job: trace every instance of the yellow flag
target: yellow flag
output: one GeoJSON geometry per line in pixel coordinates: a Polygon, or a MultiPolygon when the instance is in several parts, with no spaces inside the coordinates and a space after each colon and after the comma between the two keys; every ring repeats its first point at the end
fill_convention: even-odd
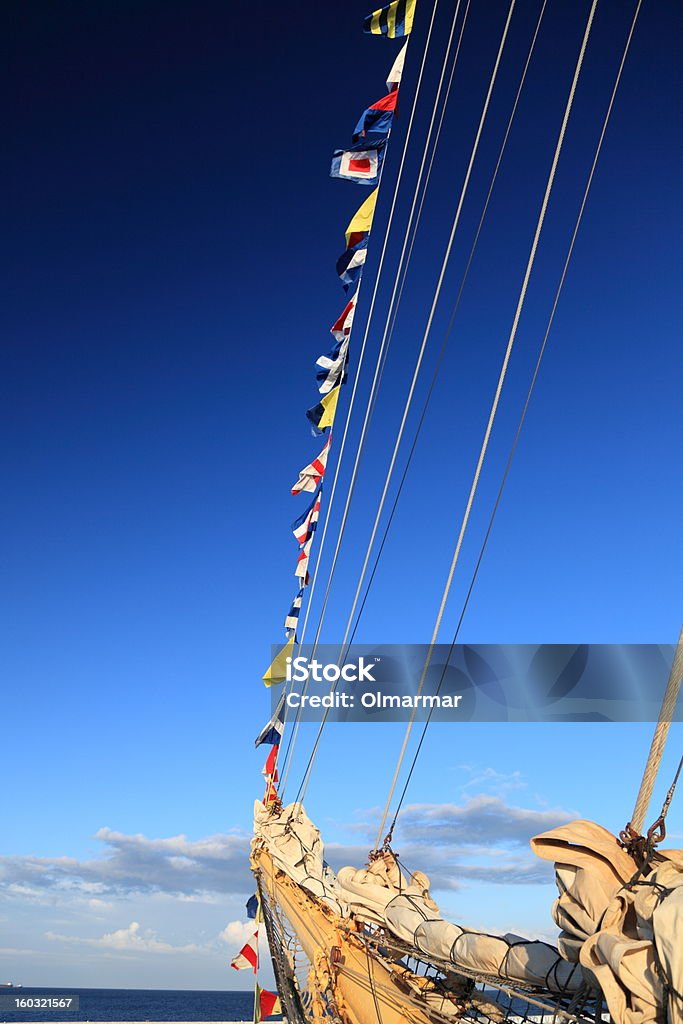
{"type": "Polygon", "coordinates": [[[364,31],[371,34],[384,35],[390,38],[397,38],[409,35],[412,30],[415,10],[416,0],[395,0],[388,5],[374,12],[365,19],[364,26],[364,31]]]}
{"type": "Polygon", "coordinates": [[[324,396],[319,404],[323,407],[323,413],[317,425],[321,430],[327,427],[332,427],[336,412],[340,389],[339,385],[324,396]]]}
{"type": "Polygon", "coordinates": [[[294,633],[282,649],[278,653],[262,678],[264,683],[268,687],[283,683],[286,677],[287,660],[293,653],[295,638],[294,633]]]}
{"type": "Polygon", "coordinates": [[[351,220],[345,233],[347,249],[360,242],[362,236],[370,231],[375,210],[378,188],[373,191],[364,202],[351,220]]]}

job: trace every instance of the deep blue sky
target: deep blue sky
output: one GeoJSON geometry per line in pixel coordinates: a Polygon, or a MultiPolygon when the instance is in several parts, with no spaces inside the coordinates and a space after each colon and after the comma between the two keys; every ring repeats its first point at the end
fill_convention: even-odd
{"type": "MultiPolygon", "coordinates": [[[[327,176],[331,151],[345,144],[361,110],[378,97],[399,44],[360,33],[369,3],[99,2],[3,4],[3,191],[0,661],[3,707],[4,853],[83,857],[99,852],[91,837],[104,824],[124,834],[201,837],[248,825],[260,778],[251,740],[269,712],[260,680],[295,588],[291,521],[303,506],[288,493],[298,471],[321,447],[309,434],[303,411],[316,400],[313,365],[345,300],[333,271],[347,221],[367,192],[327,176]]],[[[474,641],[674,641],[681,621],[680,326],[680,13],[675,3],[645,1],[536,394],[462,636],[474,641]]],[[[432,408],[358,637],[376,642],[428,640],[503,349],[589,4],[549,0],[545,23],[432,408]]],[[[426,208],[328,612],[325,639],[340,639],[497,46],[506,6],[474,1],[426,208]]],[[[497,427],[443,633],[454,624],[539,344],[631,16],[631,3],[601,0],[497,427]]],[[[531,754],[556,749],[555,733],[507,732],[492,744],[484,727],[472,727],[456,744],[437,729],[411,793],[413,800],[447,801],[471,776],[448,782],[458,765],[523,774],[539,803],[593,814],[615,829],[623,825],[648,743],[649,727],[631,729],[635,754],[623,781],[604,771],[598,751],[623,749],[623,734],[588,739],[578,776],[531,754]]],[[[471,241],[540,4],[519,0],[418,393],[423,396],[471,241]]],[[[329,818],[323,785],[339,768],[340,752],[362,741],[375,774],[346,763],[347,787],[334,786],[340,822],[383,800],[399,736],[334,731],[321,755],[326,767],[309,796],[313,817],[329,818]]],[[[368,276],[375,269],[430,8],[421,1],[369,257],[368,276]]],[[[442,1],[387,269],[391,280],[453,4],[442,1]]],[[[369,347],[372,360],[389,291],[383,287],[369,347]]],[[[370,290],[367,279],[350,363],[353,372],[370,290]]]]}

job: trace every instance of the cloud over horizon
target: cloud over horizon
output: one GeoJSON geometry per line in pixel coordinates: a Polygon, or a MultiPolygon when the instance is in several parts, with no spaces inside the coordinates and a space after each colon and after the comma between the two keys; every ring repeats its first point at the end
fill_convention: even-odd
{"type": "MultiPolygon", "coordinates": [[[[91,910],[101,912],[111,908],[111,899],[136,894],[165,895],[188,901],[213,894],[243,896],[254,888],[248,862],[250,837],[241,832],[218,834],[194,841],[183,835],[152,839],[141,834],[129,835],[103,826],[94,836],[103,846],[103,856],[85,861],[70,857],[0,856],[0,898],[42,902],[45,898],[86,899],[91,910]]],[[[570,820],[576,815],[566,810],[537,810],[510,805],[498,796],[483,794],[467,798],[463,803],[411,804],[401,812],[395,841],[403,861],[432,875],[433,888],[457,889],[465,879],[500,884],[528,884],[548,881],[551,877],[548,865],[533,858],[527,847],[531,836],[570,820]]],[[[367,843],[327,843],[326,852],[333,866],[364,864],[374,831],[374,812],[363,812],[366,820],[342,827],[346,832],[362,834],[367,843]]]]}
{"type": "Polygon", "coordinates": [[[132,921],[128,926],[103,935],[99,937],[83,937],[61,934],[48,931],[44,935],[49,940],[63,943],[98,947],[119,952],[176,954],[180,953],[184,954],[202,952],[202,947],[196,944],[176,945],[160,941],[152,929],[142,929],[138,921],[132,921]]]}
{"type": "MultiPolygon", "coordinates": [[[[162,963],[181,964],[210,985],[250,935],[254,923],[239,916],[255,884],[249,869],[250,837],[243,830],[217,834],[194,840],[183,835],[155,838],[102,827],[95,834],[101,854],[84,860],[68,856],[0,855],[0,900],[8,910],[0,922],[5,964],[42,964],[59,973],[58,966],[78,977],[84,963],[98,963],[111,984],[116,982],[118,967],[129,978],[145,979],[144,964],[163,973],[162,963]]],[[[567,810],[532,809],[513,805],[497,794],[464,795],[459,803],[412,803],[401,813],[394,846],[406,871],[419,869],[427,873],[447,917],[478,927],[484,922],[489,930],[510,930],[510,920],[527,918],[527,935],[538,927],[537,914],[529,915],[529,899],[514,896],[515,887],[552,884],[552,866],[533,857],[527,844],[531,836],[575,817],[567,810]],[[493,886],[500,895],[491,900],[485,892],[493,886]]],[[[332,822],[324,829],[334,839],[326,844],[326,854],[333,868],[364,865],[375,835],[378,811],[369,808],[352,824],[332,822]]],[[[541,907],[547,902],[542,889],[533,898],[541,907]]]]}
{"type": "Polygon", "coordinates": [[[81,861],[72,857],[0,856],[0,896],[38,898],[47,891],[71,895],[86,895],[92,899],[136,893],[166,893],[188,897],[209,893],[242,894],[249,891],[253,884],[248,863],[250,838],[243,834],[220,834],[193,841],[182,835],[159,839],[149,838],[141,834],[129,835],[103,827],[93,837],[104,844],[104,857],[81,861]]]}

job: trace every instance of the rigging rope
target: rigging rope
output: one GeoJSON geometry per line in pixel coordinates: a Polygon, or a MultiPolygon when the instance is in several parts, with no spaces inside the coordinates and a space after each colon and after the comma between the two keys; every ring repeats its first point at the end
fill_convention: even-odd
{"type": "MultiPolygon", "coordinates": [[[[515,117],[548,0],[543,1],[524,67],[484,204],[441,347],[429,387],[398,487],[360,607],[348,643],[352,644],[359,624],[397,508],[436,384],[450,338],[464,289],[474,257],[504,154],[515,117]]],[[[405,278],[404,274],[398,299],[399,304],[402,295],[405,278]]]]}
{"type": "MultiPolygon", "coordinates": [[[[608,125],[643,0],[638,0],[605,116],[566,257],[525,401],[499,488],[456,626],[442,675],[437,688],[438,693],[443,682],[473,590],[501,501],[533,393],[564,284],[608,125]]],[[[405,783],[392,821],[391,832],[395,825],[417,762],[432,716],[430,709],[405,783]]]]}
{"type": "MultiPolygon", "coordinates": [[[[587,22],[573,77],[536,227],[505,353],[466,505],[449,571],[439,607],[430,643],[418,686],[417,694],[421,693],[438,635],[472,508],[507,372],[508,365],[513,348],[542,229],[568,124],[598,1],[592,0],[587,22]]],[[[386,803],[381,820],[375,846],[379,848],[418,708],[414,708],[405,733],[386,803]]],[[[398,809],[393,820],[395,824],[398,809]]]]}
{"type": "MultiPolygon", "coordinates": [[[[382,538],[354,625],[348,641],[350,646],[353,642],[385,545],[415,451],[416,447],[450,338],[461,299],[477,247],[519,102],[547,3],[543,1],[529,50],[482,211],[455,301],[423,407],[382,538]]],[[[437,131],[435,145],[432,151],[406,261],[402,273],[395,305],[390,304],[391,321],[389,329],[389,338],[380,369],[380,381],[390,345],[402,297],[431,174],[456,67],[458,55],[470,4],[468,0],[453,64],[437,131]]]]}
{"type": "MultiPolygon", "coordinates": [[[[441,111],[424,182],[419,182],[425,161],[423,157],[412,206],[408,220],[404,245],[397,266],[394,286],[388,306],[383,337],[380,347],[383,351],[376,387],[369,403],[368,427],[371,420],[393,336],[394,328],[413,252],[414,245],[421,219],[436,154],[453,83],[463,37],[471,5],[471,0],[467,0],[454,57],[447,86],[441,106],[441,111]],[[411,227],[413,215],[419,192],[421,201],[411,227]],[[406,245],[410,236],[410,243],[404,260],[406,245]]],[[[439,101],[437,99],[427,139],[431,138],[431,130],[439,101]]],[[[454,21],[447,49],[450,49],[455,25],[454,21]]],[[[436,95],[440,96],[443,77],[443,72],[436,95]]]]}
{"type": "Polygon", "coordinates": [[[665,694],[649,752],[643,776],[631,820],[629,824],[637,834],[642,833],[647,811],[651,798],[671,723],[683,680],[683,629],[681,629],[665,694]]]}
{"type": "MultiPolygon", "coordinates": [[[[317,627],[313,645],[314,650],[321,632],[333,578],[345,529],[365,442],[386,348],[387,332],[386,325],[381,341],[367,407],[361,431],[344,508],[317,627]]],[[[397,280],[405,255],[409,233],[413,217],[429,148],[447,65],[448,57],[453,38],[461,1],[457,1],[436,94],[436,99],[429,126],[413,199],[408,219],[406,233],[398,265],[397,280]]],[[[367,338],[371,322],[371,312],[365,327],[364,343],[367,338]]],[[[376,295],[379,279],[379,274],[375,282],[373,300],[376,295]]],[[[396,283],[389,306],[390,310],[396,291],[396,283]]]]}
{"type": "Polygon", "coordinates": [[[435,0],[426,40],[425,47],[414,94],[393,196],[386,227],[365,328],[359,355],[359,359],[347,413],[328,506],[328,510],[321,539],[318,557],[309,595],[309,600],[302,630],[302,643],[308,621],[316,579],[332,505],[353,407],[374,309],[375,302],[382,270],[406,157],[419,96],[438,3],[439,0],[435,0]]]}
{"type": "MultiPolygon", "coordinates": [[[[334,477],[328,509],[323,528],[301,639],[303,643],[322,554],[340,467],[362,363],[362,357],[369,334],[391,222],[397,198],[409,139],[437,5],[435,4],[431,20],[399,170],[386,233],[361,347],[361,356],[356,374],[334,477]]],[[[318,643],[329,598],[330,591],[349,512],[372,410],[384,363],[387,333],[385,329],[378,353],[365,419],[362,428],[343,512],[312,648],[312,658],[318,643]]],[[[442,115],[432,146],[432,135],[447,66],[460,8],[461,0],[457,0],[436,93],[434,107],[426,137],[421,164],[419,169],[412,203],[406,227],[406,236],[397,267],[397,280],[402,267],[417,200],[420,191],[427,155],[430,149],[434,152],[439,140],[444,111],[457,62],[469,5],[468,1],[456,50],[449,85],[444,98],[442,115]]],[[[299,728],[300,716],[298,711],[287,748],[281,791],[284,792],[299,728]]],[[[431,170],[431,164],[423,186],[426,191],[431,170]]],[[[396,291],[395,286],[387,316],[387,323],[396,291]]]]}
{"type": "Polygon", "coordinates": [[[465,199],[497,76],[516,0],[510,0],[507,16],[469,161],[456,211],[427,321],[402,416],[371,534],[342,642],[342,648],[346,645],[359,598],[390,483],[422,363],[447,268],[450,258],[465,199]]]}
{"type": "MultiPolygon", "coordinates": [[[[507,16],[490,80],[476,135],[453,221],[449,238],[442,262],[432,303],[423,335],[417,361],[403,413],[398,435],[385,481],[379,509],[373,528],[371,544],[374,539],[406,421],[427,343],[453,245],[473,167],[504,48],[516,0],[510,0],[507,16]]],[[[297,794],[297,801],[303,799],[322,734],[329,712],[328,708],[322,719],[309,761],[297,794]]],[[[348,621],[341,649],[345,646],[360,591],[357,589],[351,614],[348,621]]],[[[369,548],[366,554],[362,573],[366,570],[369,557],[369,548]]]]}

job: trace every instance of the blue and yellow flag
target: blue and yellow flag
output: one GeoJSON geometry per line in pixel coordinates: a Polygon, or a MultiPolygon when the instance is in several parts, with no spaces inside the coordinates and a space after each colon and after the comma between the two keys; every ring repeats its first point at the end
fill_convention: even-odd
{"type": "Polygon", "coordinates": [[[325,395],[317,405],[307,410],[306,415],[312,426],[313,433],[316,435],[321,433],[326,429],[332,427],[336,411],[340,388],[339,384],[325,395]]]}
{"type": "Polygon", "coordinates": [[[384,35],[391,39],[409,35],[412,30],[415,10],[416,0],[395,0],[389,5],[374,12],[365,19],[364,26],[364,32],[371,34],[384,35]]]}

